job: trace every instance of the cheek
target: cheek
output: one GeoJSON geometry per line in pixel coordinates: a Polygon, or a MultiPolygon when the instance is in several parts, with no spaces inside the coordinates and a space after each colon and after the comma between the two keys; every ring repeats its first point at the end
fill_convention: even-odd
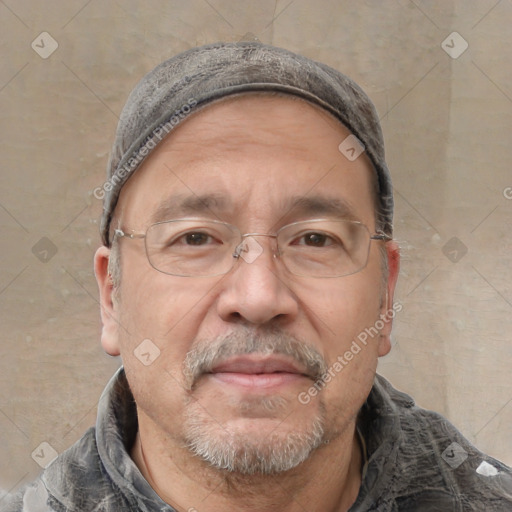
{"type": "Polygon", "coordinates": [[[204,294],[212,285],[205,287],[205,283],[196,283],[192,280],[180,280],[151,270],[126,275],[121,284],[119,309],[121,324],[121,355],[127,378],[139,408],[156,423],[167,425],[169,430],[173,429],[171,419],[180,413],[185,405],[184,378],[182,371],[182,364],[193,340],[195,339],[204,311],[208,309],[208,297],[204,294]]]}
{"type": "Polygon", "coordinates": [[[303,301],[305,314],[309,316],[309,322],[314,325],[322,342],[323,347],[331,356],[339,351],[344,351],[345,347],[366,328],[370,327],[378,319],[380,302],[380,282],[378,276],[373,276],[374,272],[369,269],[356,274],[334,279],[312,282],[301,286],[300,295],[303,301]]]}
{"type": "Polygon", "coordinates": [[[123,269],[118,307],[120,327],[121,354],[125,367],[137,368],[141,364],[140,357],[149,352],[149,356],[142,357],[144,363],[149,359],[158,360],[160,371],[166,371],[178,375],[181,383],[181,365],[193,341],[196,337],[202,321],[210,307],[211,297],[209,290],[214,289],[217,280],[204,280],[174,277],[163,274],[147,266],[132,264],[123,269]]]}
{"type": "Polygon", "coordinates": [[[125,323],[131,327],[130,332],[134,335],[148,337],[163,337],[187,314],[200,299],[199,290],[195,290],[193,284],[185,279],[167,275],[157,271],[150,266],[143,254],[129,254],[130,258],[125,258],[123,268],[120,291],[120,312],[125,323]]]}
{"type": "Polygon", "coordinates": [[[329,385],[325,395],[334,394],[347,397],[352,394],[358,395],[357,389],[362,389],[364,394],[373,380],[378,358],[379,329],[380,325],[376,325],[380,317],[380,289],[379,272],[370,267],[360,273],[323,283],[321,288],[304,290],[304,297],[308,297],[309,321],[316,329],[321,349],[330,370],[328,377],[329,385]]]}
{"type": "MultiPolygon", "coordinates": [[[[323,404],[330,427],[336,431],[342,430],[349,420],[355,417],[368,395],[374,380],[378,358],[378,346],[379,336],[374,326],[379,317],[380,294],[375,284],[365,283],[359,277],[344,277],[344,285],[324,287],[316,302],[322,304],[317,314],[323,320],[317,322],[322,345],[322,350],[328,366],[328,370],[316,385],[322,390],[317,393],[313,387],[305,392],[323,404]]],[[[315,297],[311,293],[308,297],[315,297]]]]}

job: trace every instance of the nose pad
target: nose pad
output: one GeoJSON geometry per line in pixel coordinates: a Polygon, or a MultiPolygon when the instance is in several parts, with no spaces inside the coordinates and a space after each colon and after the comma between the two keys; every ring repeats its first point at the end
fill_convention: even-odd
{"type": "MultiPolygon", "coordinates": [[[[274,238],[274,235],[258,234],[249,234],[247,235],[243,235],[243,239],[241,243],[236,247],[234,252],[233,257],[237,259],[243,259],[247,263],[253,263],[264,251],[263,246],[256,240],[255,236],[268,236],[274,238]]],[[[273,258],[277,258],[278,253],[278,249],[271,248],[273,256],[273,258]]]]}
{"type": "Polygon", "coordinates": [[[255,325],[267,324],[279,318],[279,322],[284,322],[286,318],[294,317],[298,311],[298,302],[293,291],[283,283],[277,274],[276,269],[270,268],[276,256],[277,243],[268,243],[267,247],[259,236],[276,237],[272,235],[262,235],[250,233],[243,236],[241,241],[232,253],[233,261],[243,260],[251,265],[236,265],[235,272],[226,278],[221,286],[217,303],[217,312],[222,319],[227,322],[240,321],[255,325]],[[265,250],[270,251],[265,254],[265,250]]]}

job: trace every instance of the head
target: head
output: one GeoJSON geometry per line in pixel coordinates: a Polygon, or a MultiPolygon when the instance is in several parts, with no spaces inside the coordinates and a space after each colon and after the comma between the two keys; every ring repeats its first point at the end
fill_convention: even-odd
{"type": "MultiPolygon", "coordinates": [[[[357,414],[372,386],[378,358],[390,350],[392,300],[398,269],[398,249],[392,240],[367,240],[368,258],[363,267],[347,275],[322,275],[320,256],[312,255],[304,272],[296,272],[287,251],[319,238],[306,239],[319,218],[323,225],[363,224],[371,235],[389,229],[389,212],[382,209],[380,179],[373,162],[366,151],[353,160],[346,157],[338,147],[352,132],[330,112],[311,101],[284,94],[247,91],[242,94],[230,94],[200,106],[160,141],[120,190],[108,218],[113,228],[125,233],[143,234],[156,222],[186,218],[232,226],[244,234],[246,257],[236,258],[217,275],[175,275],[157,270],[147,256],[145,239],[114,236],[113,247],[107,247],[112,237],[95,254],[95,268],[100,290],[103,322],[102,345],[110,355],[121,355],[129,383],[136,401],[140,424],[171,449],[180,447],[208,466],[241,474],[277,473],[293,469],[354,426],[357,414]],[[373,328],[376,333],[362,341],[360,334],[373,328]],[[300,222],[308,231],[285,227],[300,222]],[[276,235],[292,231],[293,237],[276,235]]],[[[186,250],[198,240],[185,240],[186,250]]]]}

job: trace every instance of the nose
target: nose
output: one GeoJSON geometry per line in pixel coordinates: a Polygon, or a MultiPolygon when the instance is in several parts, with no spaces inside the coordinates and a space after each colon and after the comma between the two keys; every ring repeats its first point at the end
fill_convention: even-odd
{"type": "Polygon", "coordinates": [[[297,297],[291,289],[272,248],[273,240],[259,238],[248,236],[236,252],[238,261],[228,275],[223,279],[223,287],[219,295],[217,306],[219,316],[226,322],[241,321],[256,325],[261,325],[276,322],[286,323],[297,315],[298,309],[297,297]]]}

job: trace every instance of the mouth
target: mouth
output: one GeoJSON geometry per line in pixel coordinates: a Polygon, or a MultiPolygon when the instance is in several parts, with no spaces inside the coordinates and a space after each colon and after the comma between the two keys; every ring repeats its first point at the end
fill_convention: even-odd
{"type": "Polygon", "coordinates": [[[287,357],[278,355],[264,356],[256,354],[250,354],[248,355],[238,356],[232,357],[215,365],[206,375],[216,380],[228,385],[234,385],[252,389],[265,389],[285,386],[299,382],[306,378],[311,380],[311,376],[306,373],[305,369],[287,357]]]}

